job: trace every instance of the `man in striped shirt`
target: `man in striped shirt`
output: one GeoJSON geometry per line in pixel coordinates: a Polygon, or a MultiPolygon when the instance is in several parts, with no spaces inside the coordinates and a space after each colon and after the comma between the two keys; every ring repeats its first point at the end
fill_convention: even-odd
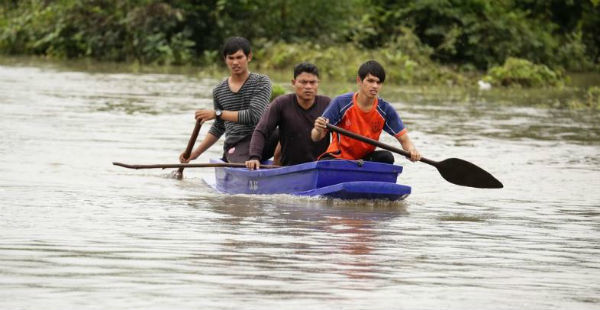
{"type": "MultiPolygon", "coordinates": [[[[213,89],[213,97],[214,109],[200,109],[195,112],[195,119],[203,122],[214,119],[215,120],[206,136],[196,149],[191,152],[188,159],[183,152],[180,156],[180,162],[186,163],[197,158],[210,147],[225,133],[223,160],[229,162],[242,163],[248,159],[248,150],[253,131],[269,102],[271,94],[271,82],[267,76],[255,73],[251,73],[248,69],[248,64],[252,58],[251,46],[247,39],[240,37],[232,37],[225,42],[223,49],[223,57],[231,75],[213,89]]],[[[277,141],[277,137],[273,137],[263,153],[264,158],[270,158],[273,154],[277,141]]]]}

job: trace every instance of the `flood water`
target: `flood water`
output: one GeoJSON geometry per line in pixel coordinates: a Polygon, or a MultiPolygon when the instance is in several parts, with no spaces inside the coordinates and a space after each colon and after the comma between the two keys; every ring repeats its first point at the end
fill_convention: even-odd
{"type": "MultiPolygon", "coordinates": [[[[111,165],[113,161],[137,164],[176,163],[194,127],[193,109],[212,106],[211,91],[219,79],[195,74],[137,73],[115,70],[79,69],[46,62],[25,62],[0,60],[0,236],[0,309],[600,309],[600,117],[597,112],[559,110],[501,103],[507,99],[470,96],[466,101],[442,94],[416,93],[386,85],[382,97],[388,94],[408,127],[412,139],[423,155],[436,161],[455,156],[478,164],[504,183],[504,189],[488,190],[459,187],[446,182],[433,167],[395,157],[405,169],[397,182],[412,186],[413,194],[401,202],[361,201],[357,202],[277,196],[224,195],[213,192],[202,180],[214,173],[209,169],[185,169],[183,181],[170,178],[170,170],[131,170],[111,165]]],[[[222,140],[196,161],[205,162],[220,155],[222,140]]],[[[385,135],[382,142],[395,143],[385,135]]],[[[203,125],[200,138],[209,130],[203,125]]]]}

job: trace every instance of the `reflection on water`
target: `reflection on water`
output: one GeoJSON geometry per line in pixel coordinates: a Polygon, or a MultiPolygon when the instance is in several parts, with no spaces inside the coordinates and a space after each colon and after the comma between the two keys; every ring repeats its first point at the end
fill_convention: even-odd
{"type": "MultiPolygon", "coordinates": [[[[0,213],[0,307],[8,309],[133,308],[155,309],[180,308],[388,309],[393,308],[450,309],[596,309],[600,305],[599,218],[600,123],[596,112],[558,110],[503,103],[516,95],[499,93],[497,98],[474,95],[467,98],[449,93],[386,86],[386,92],[405,121],[412,138],[425,156],[437,160],[453,157],[467,159],[488,170],[506,185],[503,190],[484,190],[460,187],[445,182],[433,167],[395,157],[405,167],[398,183],[411,185],[414,193],[402,202],[328,200],[287,196],[222,195],[213,191],[202,180],[213,175],[211,169],[185,169],[183,180],[172,179],[170,170],[130,170],[110,165],[114,161],[133,163],[174,163],[186,144],[194,124],[191,110],[211,106],[211,90],[218,79],[193,72],[125,72],[95,64],[83,70],[50,63],[17,63],[0,60],[0,129],[3,133],[0,145],[0,213]]],[[[198,159],[202,163],[221,154],[221,141],[198,159]]],[[[383,143],[395,143],[390,136],[382,136],[383,143]]],[[[202,126],[202,137],[210,126],[202,126]]]]}

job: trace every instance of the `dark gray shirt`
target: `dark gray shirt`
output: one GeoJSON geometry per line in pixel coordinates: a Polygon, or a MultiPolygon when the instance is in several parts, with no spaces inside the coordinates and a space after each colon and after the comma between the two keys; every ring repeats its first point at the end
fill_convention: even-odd
{"type": "Polygon", "coordinates": [[[267,76],[255,73],[251,73],[238,92],[231,92],[227,78],[213,89],[213,100],[215,109],[231,111],[238,111],[238,122],[230,122],[217,119],[208,132],[219,138],[225,133],[226,137],[224,144],[225,150],[235,145],[247,136],[251,135],[267,106],[271,95],[271,82],[267,76]]]}
{"type": "Polygon", "coordinates": [[[323,114],[331,99],[329,97],[317,95],[315,99],[315,103],[308,109],[304,109],[297,103],[296,94],[287,94],[278,97],[270,104],[260,120],[254,131],[250,145],[250,158],[257,158],[262,161],[261,156],[265,142],[278,125],[279,127],[279,138],[282,148],[282,156],[281,163],[284,165],[290,165],[313,161],[326,150],[329,144],[329,138],[316,142],[311,141],[310,133],[314,125],[315,119],[323,114]]]}

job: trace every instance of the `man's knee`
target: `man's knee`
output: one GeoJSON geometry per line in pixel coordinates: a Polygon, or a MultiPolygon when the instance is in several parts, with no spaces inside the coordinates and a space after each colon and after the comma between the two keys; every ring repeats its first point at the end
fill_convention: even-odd
{"type": "Polygon", "coordinates": [[[384,151],[379,155],[381,156],[381,160],[378,161],[385,163],[392,164],[394,163],[394,157],[392,153],[388,151],[384,151]]]}
{"type": "Polygon", "coordinates": [[[365,158],[366,160],[391,164],[395,163],[394,162],[394,157],[392,153],[388,151],[375,151],[365,158]]]}

